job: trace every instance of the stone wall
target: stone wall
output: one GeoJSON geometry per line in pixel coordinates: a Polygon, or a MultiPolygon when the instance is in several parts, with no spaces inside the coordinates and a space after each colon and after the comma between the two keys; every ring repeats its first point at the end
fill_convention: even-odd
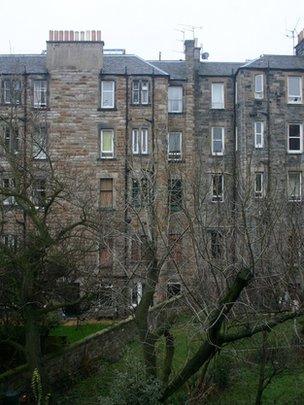
{"type": "MultiPolygon", "coordinates": [[[[67,378],[71,378],[76,377],[82,373],[88,373],[100,368],[104,362],[117,362],[120,358],[127,344],[134,340],[137,336],[137,330],[133,316],[119,322],[115,325],[106,329],[91,335],[65,348],[61,351],[45,357],[43,361],[46,372],[51,385],[60,387],[67,382],[67,378]]],[[[152,307],[150,314],[150,323],[156,326],[162,323],[168,318],[185,311],[185,303],[182,297],[177,297],[152,307]]],[[[31,377],[25,366],[21,366],[0,375],[0,385],[6,390],[10,388],[20,390],[30,381],[31,377]]]]}

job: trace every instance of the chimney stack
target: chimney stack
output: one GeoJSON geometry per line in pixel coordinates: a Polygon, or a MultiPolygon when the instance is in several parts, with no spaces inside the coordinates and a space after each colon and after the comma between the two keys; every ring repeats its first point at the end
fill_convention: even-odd
{"type": "Polygon", "coordinates": [[[189,62],[199,62],[200,60],[200,54],[201,48],[199,47],[197,47],[197,39],[192,39],[194,40],[185,40],[184,44],[185,60],[189,62]]]}
{"type": "Polygon", "coordinates": [[[55,31],[51,30],[49,32],[49,41],[47,42],[78,42],[82,41],[91,42],[102,42],[101,39],[101,31],[91,30],[82,31],[64,30],[65,31],[61,30],[60,31],[56,30],[55,31]]]}
{"type": "Polygon", "coordinates": [[[304,29],[299,33],[298,38],[298,43],[295,47],[296,55],[299,56],[304,56],[304,29]]]}
{"type": "Polygon", "coordinates": [[[104,43],[101,39],[101,31],[91,30],[82,31],[64,30],[49,30],[49,41],[47,41],[47,66],[49,71],[56,70],[75,70],[82,71],[89,70],[100,72],[103,64],[103,47],[104,43]]]}

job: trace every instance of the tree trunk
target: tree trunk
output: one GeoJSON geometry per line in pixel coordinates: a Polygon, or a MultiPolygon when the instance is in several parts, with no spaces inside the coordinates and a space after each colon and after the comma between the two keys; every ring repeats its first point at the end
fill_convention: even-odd
{"type": "Polygon", "coordinates": [[[264,381],[265,383],[265,377],[266,357],[266,351],[267,337],[267,333],[265,330],[263,333],[262,347],[261,358],[260,370],[259,375],[259,380],[256,398],[255,404],[257,405],[261,405],[262,401],[262,397],[265,386],[264,381]]]}
{"type": "Polygon", "coordinates": [[[192,358],[188,361],[184,367],[171,383],[167,386],[161,399],[162,403],[175,392],[193,375],[208,361],[212,358],[221,346],[223,344],[220,333],[222,325],[230,311],[239,297],[244,288],[248,285],[253,276],[251,270],[246,268],[238,273],[232,285],[229,287],[225,297],[220,302],[217,309],[211,318],[209,324],[209,329],[205,340],[192,358]]]}
{"type": "Polygon", "coordinates": [[[25,326],[25,341],[26,355],[27,361],[31,374],[37,368],[43,381],[42,371],[42,367],[41,358],[42,358],[41,351],[41,336],[39,328],[39,321],[38,316],[34,313],[37,312],[28,306],[24,314],[25,326]]]}

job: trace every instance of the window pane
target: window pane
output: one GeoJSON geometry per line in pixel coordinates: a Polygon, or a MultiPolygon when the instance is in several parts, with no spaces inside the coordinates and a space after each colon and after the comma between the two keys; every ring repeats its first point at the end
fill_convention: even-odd
{"type": "Polygon", "coordinates": [[[112,208],[113,206],[113,179],[107,179],[109,178],[105,179],[101,179],[100,182],[100,203],[102,208],[112,208]]]}
{"type": "Polygon", "coordinates": [[[288,85],[289,95],[292,96],[300,96],[301,94],[300,84],[301,80],[300,77],[289,77],[288,80],[288,85]]]}
{"type": "Polygon", "coordinates": [[[300,125],[289,125],[289,136],[294,137],[300,137],[300,125]]]}
{"type": "Polygon", "coordinates": [[[288,180],[289,194],[289,198],[294,199],[299,199],[301,196],[301,173],[289,173],[288,180]]]}
{"type": "Polygon", "coordinates": [[[181,151],[181,133],[169,133],[169,153],[180,153],[181,151]]]}
{"type": "Polygon", "coordinates": [[[132,132],[132,147],[133,153],[139,153],[139,133],[138,129],[133,129],[132,132]]]}
{"type": "Polygon", "coordinates": [[[111,130],[102,130],[101,137],[101,148],[102,156],[107,157],[112,157],[113,155],[113,131],[111,130]]]}
{"type": "Polygon", "coordinates": [[[212,86],[212,108],[223,108],[224,106],[224,84],[220,83],[213,83],[212,86]]]}
{"type": "Polygon", "coordinates": [[[147,153],[148,151],[148,131],[147,129],[143,129],[141,132],[141,153],[147,153]]]}
{"type": "Polygon", "coordinates": [[[103,81],[102,84],[102,107],[109,108],[113,108],[114,106],[114,81],[103,81]]]}
{"type": "Polygon", "coordinates": [[[45,126],[40,128],[38,128],[34,135],[33,140],[33,158],[36,159],[46,159],[47,136],[45,126]]]}
{"type": "Polygon", "coordinates": [[[183,90],[181,86],[170,86],[168,89],[168,111],[177,113],[182,112],[183,108],[183,90]]]}
{"type": "Polygon", "coordinates": [[[256,93],[260,93],[263,92],[263,75],[256,75],[255,78],[255,91],[256,93]]]}

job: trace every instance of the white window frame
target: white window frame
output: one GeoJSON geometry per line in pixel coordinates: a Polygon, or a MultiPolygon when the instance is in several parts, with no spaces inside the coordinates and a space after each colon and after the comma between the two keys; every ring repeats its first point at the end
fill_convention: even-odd
{"type": "Polygon", "coordinates": [[[33,100],[34,108],[39,108],[48,106],[47,105],[47,80],[34,80],[33,96],[34,96],[33,100]],[[40,100],[44,99],[44,101],[40,100]]]}
{"type": "Polygon", "coordinates": [[[287,127],[287,149],[289,154],[301,154],[303,151],[303,124],[297,123],[289,123],[287,127]],[[300,150],[290,149],[290,144],[289,140],[292,139],[298,139],[298,137],[292,137],[289,135],[290,131],[290,126],[294,125],[298,125],[300,129],[300,150]]]}
{"type": "Polygon", "coordinates": [[[260,121],[256,121],[255,123],[254,121],[254,141],[255,147],[256,149],[260,149],[264,147],[264,122],[260,121]],[[259,133],[258,128],[258,127],[259,123],[261,127],[261,131],[259,133]],[[259,136],[260,138],[260,143],[258,140],[259,136]]]}
{"type": "Polygon", "coordinates": [[[235,130],[235,150],[237,153],[238,149],[238,128],[236,125],[235,130]]]}
{"type": "Polygon", "coordinates": [[[211,86],[211,108],[214,109],[225,109],[225,84],[223,83],[212,83],[211,86]],[[215,93],[215,89],[216,87],[221,88],[221,100],[220,102],[216,102],[214,99],[215,93]]]}
{"type": "Polygon", "coordinates": [[[224,200],[224,177],[223,173],[213,173],[211,176],[211,186],[212,188],[211,193],[212,197],[211,199],[213,203],[219,202],[223,202],[224,200]],[[222,193],[220,194],[214,194],[214,181],[215,177],[219,177],[217,176],[221,176],[221,183],[222,193]]]}
{"type": "Polygon", "coordinates": [[[288,104],[302,104],[303,102],[303,96],[302,81],[302,77],[300,76],[288,76],[287,79],[287,87],[288,91],[287,96],[288,100],[288,104]],[[294,95],[290,94],[290,79],[292,79],[295,78],[299,79],[299,95],[294,95]]]}
{"type": "Polygon", "coordinates": [[[264,74],[256,74],[254,77],[254,98],[257,99],[263,99],[264,97],[264,74]],[[260,85],[261,83],[261,87],[259,90],[258,87],[258,80],[261,80],[260,85]]]}
{"type": "Polygon", "coordinates": [[[223,127],[212,127],[211,130],[211,145],[212,155],[215,156],[222,156],[224,155],[225,145],[225,128],[223,127]],[[214,137],[214,133],[216,128],[217,129],[220,128],[221,130],[221,138],[222,148],[220,152],[216,152],[214,149],[214,142],[219,142],[219,140],[215,140],[214,137]]]}
{"type": "Polygon", "coordinates": [[[183,111],[183,87],[181,86],[169,86],[168,89],[168,112],[171,113],[182,113],[183,111]],[[170,96],[170,90],[173,89],[179,89],[179,93],[180,93],[178,98],[172,98],[172,96],[170,96]],[[176,102],[178,107],[177,108],[173,108],[173,107],[175,104],[176,102]]]}
{"type": "Polygon", "coordinates": [[[297,202],[302,201],[302,173],[297,171],[290,171],[292,172],[288,172],[288,188],[287,186],[288,192],[288,200],[293,202],[297,202]],[[295,175],[295,174],[299,175],[299,180],[300,184],[299,185],[300,195],[296,196],[292,195],[290,195],[290,186],[289,188],[290,180],[290,175],[293,175],[291,174],[295,175]]]}
{"type": "Polygon", "coordinates": [[[142,282],[137,282],[133,287],[131,290],[131,307],[134,308],[138,306],[141,300],[143,291],[143,287],[142,282]],[[136,287],[137,297],[137,303],[133,302],[133,291],[136,287]]]}
{"type": "Polygon", "coordinates": [[[100,158],[103,159],[110,159],[114,158],[114,130],[110,128],[105,128],[100,130],[100,158]],[[111,141],[111,150],[107,151],[103,151],[103,138],[104,132],[111,132],[112,136],[111,141]]]}
{"type": "Polygon", "coordinates": [[[177,160],[181,160],[182,158],[182,132],[178,131],[173,131],[168,133],[168,146],[167,150],[168,154],[168,160],[172,161],[172,160],[176,161],[177,160]],[[170,135],[172,135],[173,134],[178,134],[179,136],[179,144],[180,144],[179,148],[179,152],[170,152],[170,135]]]}
{"type": "Polygon", "coordinates": [[[149,103],[149,81],[147,80],[142,80],[140,83],[141,87],[140,85],[141,89],[140,90],[141,100],[140,100],[142,105],[148,105],[149,103]]]}
{"type": "Polygon", "coordinates": [[[33,159],[36,160],[46,160],[47,156],[47,132],[46,127],[40,127],[34,132],[32,148],[33,155],[33,159]],[[42,135],[42,137],[39,136],[42,135]]]}
{"type": "Polygon", "coordinates": [[[132,130],[132,153],[135,154],[148,154],[148,139],[149,141],[148,132],[148,128],[135,128],[133,129],[132,130]]]}
{"type": "Polygon", "coordinates": [[[264,172],[260,172],[262,171],[258,172],[255,172],[254,187],[254,194],[256,199],[260,199],[264,197],[264,172]],[[257,176],[260,176],[261,182],[261,188],[259,191],[257,188],[257,176]]]}
{"type": "Polygon", "coordinates": [[[102,80],[101,83],[101,108],[104,109],[111,109],[115,107],[115,81],[113,80],[102,80]],[[112,95],[112,104],[110,105],[104,105],[104,94],[107,93],[111,93],[112,95]],[[104,90],[104,83],[112,83],[112,86],[111,90],[104,90]]]}

